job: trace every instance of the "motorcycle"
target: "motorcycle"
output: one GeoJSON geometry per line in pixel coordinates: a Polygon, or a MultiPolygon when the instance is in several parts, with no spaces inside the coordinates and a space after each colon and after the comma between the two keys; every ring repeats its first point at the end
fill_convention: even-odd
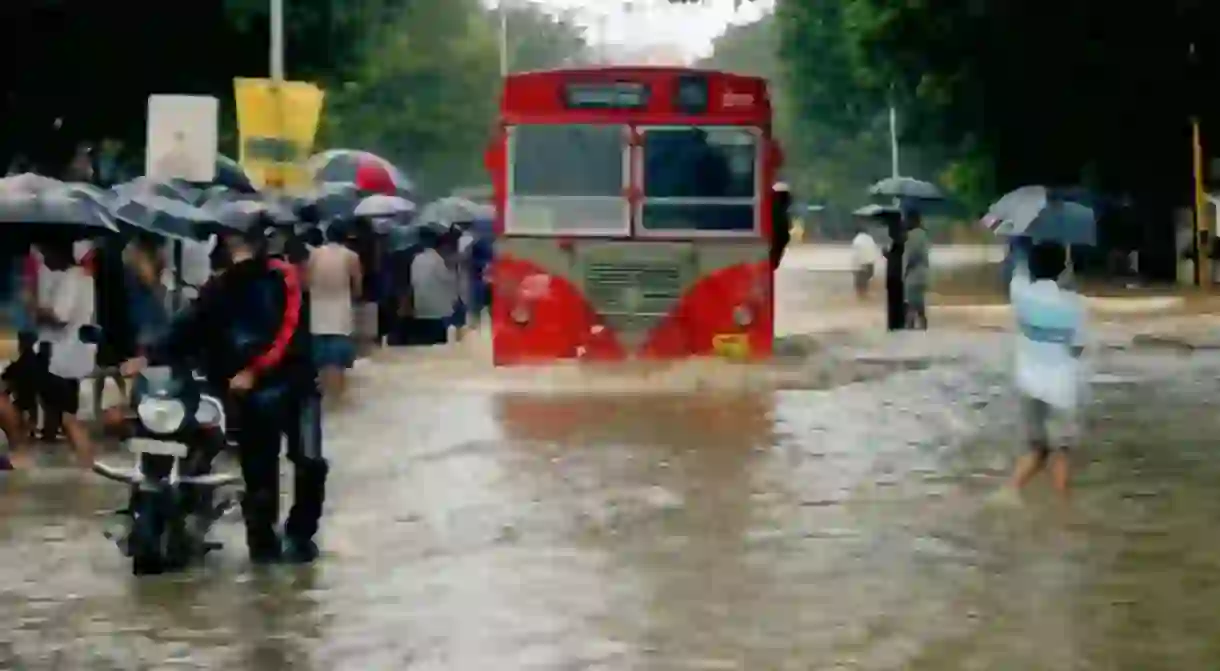
{"type": "Polygon", "coordinates": [[[211,473],[211,462],[227,446],[226,417],[223,401],[203,392],[201,382],[190,371],[163,367],[150,367],[135,379],[133,387],[134,415],[125,420],[125,447],[135,458],[131,468],[117,468],[98,461],[91,468],[100,476],[130,486],[128,508],[112,512],[116,523],[105,533],[131,561],[133,575],[148,575],[180,570],[203,559],[208,553],[223,547],[206,537],[212,526],[236,504],[237,494],[227,489],[243,481],[238,473],[211,473]]]}

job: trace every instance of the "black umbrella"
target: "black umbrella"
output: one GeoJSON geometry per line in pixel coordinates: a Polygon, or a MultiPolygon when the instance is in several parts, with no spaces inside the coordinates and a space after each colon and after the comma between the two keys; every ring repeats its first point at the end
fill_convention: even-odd
{"type": "Polygon", "coordinates": [[[182,201],[151,194],[123,198],[115,197],[108,206],[119,221],[148,232],[167,237],[181,239],[204,239],[209,235],[208,228],[215,223],[215,218],[210,212],[182,201]]]}
{"type": "Polygon", "coordinates": [[[163,181],[147,177],[139,177],[132,180],[115,185],[110,190],[116,197],[127,198],[142,196],[154,196],[171,199],[187,203],[192,203],[196,201],[202,191],[189,183],[181,180],[163,181]]]}
{"type": "Polygon", "coordinates": [[[312,191],[293,199],[293,209],[305,219],[313,219],[319,222],[337,218],[347,218],[353,216],[366,195],[352,183],[327,183],[316,185],[312,191]]]}
{"type": "Polygon", "coordinates": [[[20,231],[29,233],[59,232],[78,237],[118,231],[116,219],[106,206],[102,192],[86,187],[67,184],[57,189],[45,189],[36,193],[8,191],[0,191],[0,224],[22,225],[20,231]],[[34,231],[26,230],[26,226],[44,230],[34,231]]]}
{"type": "Polygon", "coordinates": [[[246,232],[253,226],[264,223],[275,225],[293,225],[297,220],[292,211],[282,203],[274,200],[253,195],[230,192],[213,197],[200,206],[221,230],[246,232]]]}
{"type": "Polygon", "coordinates": [[[175,180],[182,185],[195,189],[206,189],[210,187],[221,187],[241,193],[250,194],[257,194],[258,190],[243,168],[234,160],[223,155],[218,155],[215,166],[215,173],[213,179],[210,183],[193,183],[180,180],[175,180]]]}

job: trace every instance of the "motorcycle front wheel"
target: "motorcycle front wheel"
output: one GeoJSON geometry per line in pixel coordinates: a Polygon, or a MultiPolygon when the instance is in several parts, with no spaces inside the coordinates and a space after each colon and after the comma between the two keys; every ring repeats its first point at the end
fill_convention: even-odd
{"type": "Polygon", "coordinates": [[[133,575],[155,575],[185,567],[189,560],[189,545],[186,541],[186,531],[171,490],[137,491],[132,505],[133,521],[128,546],[132,562],[133,575]]]}

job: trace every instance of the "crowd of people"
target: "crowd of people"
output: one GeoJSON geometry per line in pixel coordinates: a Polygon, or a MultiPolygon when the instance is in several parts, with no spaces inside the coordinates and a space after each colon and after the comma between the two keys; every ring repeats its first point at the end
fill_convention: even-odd
{"type": "Polygon", "coordinates": [[[251,558],[259,562],[291,557],[309,562],[318,553],[313,540],[321,514],[328,468],[321,446],[321,414],[325,401],[342,402],[346,374],[362,348],[373,346],[423,346],[447,343],[477,321],[488,295],[483,275],[490,258],[488,241],[475,241],[468,222],[390,227],[366,218],[344,217],[321,222],[304,209],[294,223],[263,213],[248,230],[220,232],[204,240],[172,240],[140,231],[85,240],[41,234],[22,254],[16,302],[18,353],[1,374],[0,425],[7,439],[7,451],[0,453],[0,470],[35,467],[39,450],[66,439],[82,468],[93,465],[96,437],[81,411],[82,392],[91,382],[102,435],[121,439],[133,415],[128,382],[148,365],[187,364],[205,379],[210,394],[225,399],[246,489],[243,506],[251,558]],[[280,451],[284,442],[296,472],[295,502],[280,537],[277,531],[280,451]],[[102,409],[107,386],[117,387],[117,401],[102,409]]]}
{"type": "MultiPolygon", "coordinates": [[[[2,373],[6,392],[0,416],[11,449],[6,467],[30,463],[25,448],[31,441],[52,442],[66,436],[82,463],[88,464],[94,451],[88,433],[77,420],[80,381],[93,377],[98,367],[110,369],[140,352],[164,334],[176,309],[198,298],[203,287],[227,266],[226,251],[216,240],[171,242],[141,233],[117,248],[107,242],[39,242],[23,258],[17,314],[18,356],[2,373]],[[98,326],[97,337],[82,341],[81,327],[98,326]],[[175,268],[173,246],[181,245],[175,268]]],[[[466,223],[420,228],[408,244],[399,244],[394,234],[379,235],[370,221],[347,219],[297,232],[278,226],[269,231],[266,252],[296,265],[309,299],[307,327],[311,333],[311,356],[327,396],[337,401],[344,395],[345,371],[354,365],[362,340],[396,346],[442,345],[478,323],[478,313],[486,306],[488,295],[483,275],[488,259],[483,259],[466,223]]],[[[105,380],[97,380],[95,394],[101,394],[105,380]]],[[[125,391],[122,378],[111,377],[125,391]]]]}

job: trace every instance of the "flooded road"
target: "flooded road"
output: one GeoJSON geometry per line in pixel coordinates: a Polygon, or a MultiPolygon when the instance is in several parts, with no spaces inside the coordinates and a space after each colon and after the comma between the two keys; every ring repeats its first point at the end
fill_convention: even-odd
{"type": "MultiPolygon", "coordinates": [[[[333,472],[322,559],[315,567],[250,571],[236,522],[219,530],[228,547],[206,566],[183,576],[136,580],[101,531],[100,512],[121,504],[124,492],[63,467],[0,480],[0,668],[25,669],[612,670],[953,669],[1213,669],[1220,665],[1220,626],[1213,612],[1220,593],[1220,553],[1213,529],[1220,514],[1217,399],[1220,356],[1110,351],[1098,355],[1076,498],[1062,507],[1038,484],[1020,509],[986,506],[1019,449],[1004,335],[947,332],[826,342],[765,369],[703,363],[628,371],[490,371],[478,339],[441,352],[384,357],[357,370],[360,405],[327,420],[327,441],[333,472]]],[[[784,305],[805,304],[824,284],[799,265],[786,271],[784,305]]]]}

